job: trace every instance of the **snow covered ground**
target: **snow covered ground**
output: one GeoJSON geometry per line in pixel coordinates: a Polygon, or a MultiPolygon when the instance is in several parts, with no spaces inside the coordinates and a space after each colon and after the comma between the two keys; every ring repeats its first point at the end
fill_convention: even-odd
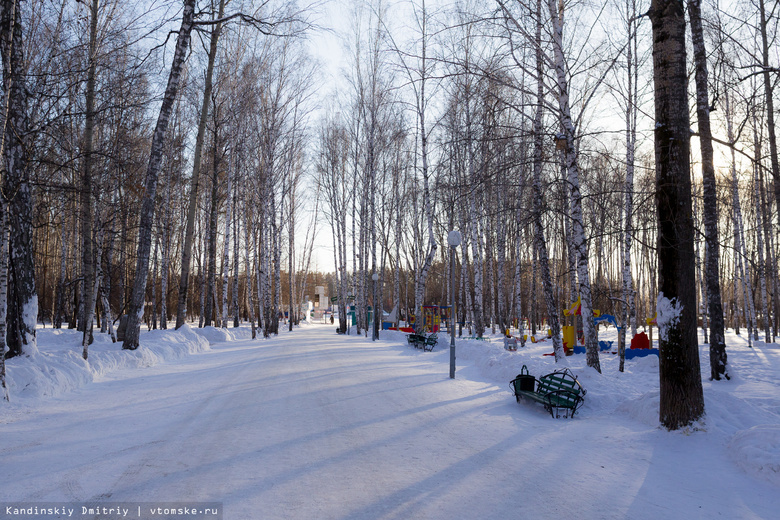
{"type": "MultiPolygon", "coordinates": [[[[331,325],[308,325],[268,340],[250,340],[248,328],[143,332],[139,351],[126,352],[101,337],[91,348],[89,364],[82,360],[78,334],[68,330],[39,329],[39,356],[12,360],[7,363],[12,403],[0,402],[0,504],[87,503],[91,504],[219,502],[225,519],[466,519],[551,518],[615,519],[778,518],[780,466],[780,345],[758,342],[750,350],[744,337],[727,334],[731,381],[708,381],[708,349],[701,346],[706,416],[694,429],[669,433],[658,426],[658,359],[654,356],[626,361],[626,371],[620,374],[615,354],[601,353],[602,375],[586,367],[584,354],[565,359],[587,390],[585,404],[574,419],[553,419],[539,404],[516,403],[507,385],[524,364],[537,376],[556,369],[549,340],[508,353],[498,338],[490,342],[458,340],[456,380],[448,379],[448,337],[443,335],[435,352],[422,352],[407,345],[403,333],[383,332],[377,343],[361,336],[338,336],[331,325]]],[[[0,518],[31,518],[10,515],[3,507],[0,518]]],[[[614,332],[601,332],[601,339],[614,339],[614,332]]]]}

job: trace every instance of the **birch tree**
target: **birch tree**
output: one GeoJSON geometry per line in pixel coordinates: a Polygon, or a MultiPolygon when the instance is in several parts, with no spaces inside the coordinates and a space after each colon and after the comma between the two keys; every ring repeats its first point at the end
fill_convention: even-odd
{"type": "Polygon", "coordinates": [[[627,327],[631,326],[632,338],[637,333],[636,320],[635,290],[632,272],[632,247],[634,212],[634,184],[637,135],[637,123],[639,99],[639,63],[637,30],[638,26],[635,0],[626,0],[624,15],[628,32],[627,44],[625,45],[626,65],[625,113],[626,119],[626,158],[623,213],[624,223],[622,228],[623,238],[621,245],[623,262],[622,269],[622,314],[618,345],[621,372],[624,368],[627,327]]]}
{"type": "Polygon", "coordinates": [[[772,273],[772,251],[770,247],[765,247],[765,242],[770,241],[771,234],[768,230],[769,226],[767,220],[761,171],[761,163],[759,159],[761,152],[760,125],[758,121],[757,109],[752,99],[749,105],[750,119],[752,123],[754,152],[756,157],[753,162],[753,199],[756,210],[757,224],[756,228],[758,261],[758,272],[762,303],[764,310],[764,322],[765,342],[770,343],[774,342],[771,323],[771,307],[767,279],[773,280],[772,273]]]}
{"type": "Polygon", "coordinates": [[[424,319],[422,315],[427,279],[438,248],[433,229],[434,220],[433,199],[430,186],[428,107],[430,103],[430,89],[429,82],[433,73],[432,65],[428,58],[430,36],[428,27],[430,20],[425,0],[422,0],[419,6],[413,5],[414,18],[419,38],[416,44],[416,49],[412,56],[416,63],[408,63],[400,52],[398,54],[401,59],[402,67],[412,89],[414,111],[417,122],[416,128],[419,136],[419,149],[420,173],[422,177],[422,197],[423,213],[427,227],[427,243],[425,255],[415,280],[415,329],[419,331],[424,319]]]}
{"type": "Polygon", "coordinates": [[[133,350],[139,347],[140,324],[143,314],[151,244],[151,237],[157,182],[168,123],[179,86],[179,82],[184,64],[194,20],[194,11],[196,0],[184,0],[184,9],[168,80],[153,137],[145,181],[145,188],[142,206],[138,245],[136,271],[131,300],[128,307],[128,319],[123,348],[133,350]]]}
{"type": "Polygon", "coordinates": [[[319,173],[319,190],[325,197],[324,203],[325,211],[331,226],[331,232],[334,242],[334,260],[336,268],[339,316],[339,332],[346,333],[349,327],[347,319],[348,263],[347,248],[347,217],[350,198],[347,177],[349,158],[348,132],[341,120],[333,119],[325,122],[320,132],[317,168],[319,173]]]}
{"type": "MultiPolygon", "coordinates": [[[[542,37],[543,22],[542,13],[543,0],[537,0],[534,8],[523,6],[528,19],[533,20],[534,30],[533,35],[522,25],[519,18],[513,15],[509,9],[503,2],[499,2],[505,19],[506,27],[510,32],[516,30],[528,43],[534,52],[534,74],[536,82],[534,113],[531,133],[533,141],[532,195],[533,250],[538,259],[537,264],[542,283],[549,327],[552,334],[553,349],[556,361],[561,361],[565,355],[560,336],[560,326],[557,301],[553,284],[543,218],[544,211],[542,177],[545,156],[544,145],[545,81],[545,69],[549,62],[545,56],[542,37]]],[[[513,55],[515,65],[521,66],[521,60],[513,55]]]]}
{"type": "MultiPolygon", "coordinates": [[[[227,182],[226,207],[225,214],[224,237],[224,245],[222,267],[222,309],[220,323],[221,328],[227,328],[228,320],[228,298],[229,280],[230,258],[231,226],[232,222],[233,198],[233,178],[234,173],[229,166],[226,174],[227,182]]],[[[232,162],[234,168],[236,158],[235,155],[232,162]]],[[[234,256],[238,253],[234,250],[234,256]]]]}
{"type": "Polygon", "coordinates": [[[3,163],[2,180],[3,192],[6,199],[9,231],[9,268],[13,275],[9,283],[7,333],[10,356],[23,354],[32,356],[37,354],[36,330],[38,310],[32,236],[32,200],[30,188],[30,173],[29,154],[31,150],[29,127],[28,98],[26,90],[25,58],[22,32],[23,28],[21,9],[17,0],[1,0],[0,5],[0,52],[2,56],[4,107],[1,154],[3,163]]]}
{"type": "MultiPolygon", "coordinates": [[[[208,61],[205,76],[205,83],[193,159],[193,167],[190,190],[190,202],[188,212],[182,252],[182,262],[178,296],[176,323],[176,330],[185,323],[186,315],[187,290],[188,288],[195,220],[200,182],[200,170],[203,145],[208,117],[208,109],[211,102],[214,65],[218,48],[218,43],[223,25],[219,22],[212,27],[208,56],[208,61]]],[[[224,15],[225,0],[220,0],[216,19],[221,19],[224,15]]]]}
{"type": "Polygon", "coordinates": [[[97,288],[93,255],[92,187],[93,139],[95,123],[95,90],[97,59],[97,40],[98,12],[99,4],[98,0],[92,0],[90,4],[89,20],[88,69],[86,87],[86,102],[83,175],[80,189],[82,249],[82,273],[86,299],[85,304],[86,311],[82,343],[84,360],[88,358],[88,346],[93,342],[92,325],[95,306],[94,291],[93,287],[97,288]]]}
{"type": "MultiPolygon", "coordinates": [[[[776,19],[778,15],[776,2],[774,9],[767,15],[766,0],[756,0],[759,8],[759,33],[761,40],[761,63],[759,68],[763,81],[766,108],[768,137],[770,150],[771,169],[774,182],[774,190],[777,208],[777,220],[780,227],[780,161],[778,157],[778,153],[775,120],[774,98],[773,100],[774,82],[770,74],[771,68],[770,64],[771,50],[769,39],[769,24],[772,17],[776,19]]],[[[778,72],[775,67],[774,73],[778,72]]]]}
{"type": "Polygon", "coordinates": [[[569,103],[569,91],[563,43],[563,9],[559,10],[555,0],[548,0],[548,6],[553,28],[553,45],[557,86],[555,92],[558,99],[563,136],[565,140],[565,161],[571,193],[571,215],[573,246],[576,256],[582,319],[588,365],[600,372],[600,368],[598,340],[594,323],[589,268],[588,247],[583,224],[582,203],[580,188],[580,171],[575,140],[576,132],[569,103]]]}
{"type": "Polygon", "coordinates": [[[6,323],[8,304],[7,294],[8,286],[8,226],[7,207],[5,201],[0,199],[0,310],[0,388],[2,388],[3,396],[4,400],[10,401],[10,395],[6,380],[6,356],[7,352],[6,337],[7,330],[6,323]]]}
{"type": "Polygon", "coordinates": [[[731,161],[730,168],[732,185],[733,227],[734,232],[737,277],[743,288],[743,292],[748,332],[748,344],[751,348],[753,339],[758,339],[758,332],[756,326],[756,315],[753,297],[753,287],[751,274],[749,269],[741,206],[739,194],[739,185],[735,151],[734,146],[736,138],[733,127],[733,116],[732,95],[730,91],[731,85],[725,85],[723,89],[724,107],[726,122],[727,137],[731,145],[730,149],[731,161]]]}
{"type": "Polygon", "coordinates": [[[722,376],[729,379],[727,364],[724,323],[721,296],[720,280],[717,194],[710,117],[710,105],[708,93],[708,79],[707,56],[701,17],[701,0],[688,0],[687,4],[691,27],[695,66],[696,108],[698,123],[700,150],[702,160],[703,202],[706,248],[706,263],[705,270],[707,303],[710,325],[710,379],[720,380],[722,376]]]}

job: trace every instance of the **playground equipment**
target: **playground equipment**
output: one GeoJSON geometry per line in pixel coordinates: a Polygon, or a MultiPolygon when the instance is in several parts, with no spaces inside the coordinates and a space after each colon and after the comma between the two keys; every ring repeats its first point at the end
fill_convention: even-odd
{"type": "Polygon", "coordinates": [[[622,328],[618,324],[617,320],[614,316],[609,314],[605,314],[597,316],[595,316],[595,310],[594,312],[594,323],[597,325],[602,322],[606,322],[612,324],[618,329],[622,328]]]}
{"type": "Polygon", "coordinates": [[[625,350],[625,359],[628,360],[638,357],[646,357],[652,355],[658,356],[659,352],[657,348],[639,349],[635,349],[631,348],[625,350]]]}
{"type": "MultiPolygon", "coordinates": [[[[585,347],[581,347],[577,345],[577,336],[581,337],[582,331],[576,331],[575,325],[567,325],[562,327],[564,348],[567,354],[585,352],[585,347]]],[[[593,309],[593,321],[598,333],[598,324],[604,322],[613,324],[619,331],[621,328],[615,316],[608,314],[603,314],[597,309],[593,309]]],[[[581,316],[581,297],[580,297],[568,308],[564,309],[564,316],[571,318],[573,322],[575,316],[581,316]]],[[[610,341],[610,347],[603,348],[601,344],[605,342],[599,342],[600,350],[608,350],[612,347],[610,341]]]]}
{"type": "Polygon", "coordinates": [[[581,297],[578,297],[577,301],[572,304],[570,308],[564,309],[564,316],[569,317],[581,315],[581,297]]]}
{"type": "MultiPolygon", "coordinates": [[[[656,312],[652,319],[650,318],[646,318],[645,320],[647,327],[648,325],[649,339],[649,344],[652,345],[653,341],[653,325],[657,326],[657,314],[656,312]]],[[[632,342],[633,344],[633,339],[632,342]]]]}
{"type": "MultiPolygon", "coordinates": [[[[632,338],[630,348],[625,349],[625,359],[629,359],[651,355],[658,355],[658,348],[652,348],[653,342],[653,325],[657,326],[657,314],[652,318],[645,319],[649,335],[643,332],[639,333],[632,338]]],[[[576,353],[585,353],[585,346],[577,346],[577,337],[575,325],[562,326],[563,338],[563,344],[567,354],[576,353]]],[[[593,320],[595,325],[604,322],[613,324],[620,332],[621,328],[615,316],[608,314],[602,314],[599,310],[593,309],[593,320]]],[[[581,314],[581,300],[578,296],[578,300],[564,310],[564,316],[572,318],[581,314]]],[[[599,341],[599,351],[612,351],[612,342],[599,341]]]]}
{"type": "Polygon", "coordinates": [[[452,306],[450,305],[445,306],[441,305],[426,305],[422,307],[423,313],[423,332],[436,333],[446,330],[449,332],[449,326],[452,313],[452,306]]]}
{"type": "Polygon", "coordinates": [[[576,337],[575,326],[562,326],[563,336],[563,343],[564,349],[568,351],[576,346],[576,337]]]}
{"type": "MultiPolygon", "coordinates": [[[[564,348],[567,354],[571,354],[577,345],[577,338],[582,336],[582,331],[576,331],[575,325],[566,325],[562,327],[564,348]]],[[[569,308],[563,309],[564,316],[571,318],[573,322],[575,316],[581,316],[581,295],[569,308]]],[[[616,328],[619,328],[616,320],[614,316],[605,314],[603,317],[599,309],[593,309],[594,324],[596,325],[602,321],[606,321],[614,324],[616,328]]]]}
{"type": "Polygon", "coordinates": [[[630,348],[625,350],[625,359],[632,359],[636,357],[645,357],[649,355],[659,355],[659,350],[656,348],[652,348],[653,343],[652,334],[652,326],[657,324],[657,313],[652,319],[648,318],[645,320],[648,327],[649,337],[647,333],[641,332],[635,335],[631,342],[630,348]]]}
{"type": "Polygon", "coordinates": [[[423,306],[423,332],[438,333],[440,329],[441,321],[441,314],[439,306],[431,305],[423,306]]]}
{"type": "MultiPolygon", "coordinates": [[[[659,355],[659,350],[656,348],[652,348],[652,335],[648,339],[648,335],[643,332],[639,333],[632,339],[630,348],[625,350],[625,359],[632,359],[636,357],[645,357],[649,355],[659,355]]],[[[655,318],[652,320],[647,320],[649,326],[651,321],[655,323],[655,318]]]]}
{"type": "MultiPolygon", "coordinates": [[[[598,343],[600,352],[605,351],[611,351],[612,349],[613,341],[599,341],[598,343]]],[[[574,354],[582,354],[586,353],[586,348],[583,346],[575,346],[573,350],[574,350],[574,354]]]]}
{"type": "MultiPolygon", "coordinates": [[[[572,304],[570,308],[564,309],[563,313],[565,317],[581,316],[581,296],[578,296],[577,301],[572,304]]],[[[597,309],[593,309],[592,311],[594,318],[594,320],[601,317],[601,312],[597,309]]],[[[616,322],[614,317],[609,315],[604,316],[610,316],[613,322],[617,323],[616,322]]]]}

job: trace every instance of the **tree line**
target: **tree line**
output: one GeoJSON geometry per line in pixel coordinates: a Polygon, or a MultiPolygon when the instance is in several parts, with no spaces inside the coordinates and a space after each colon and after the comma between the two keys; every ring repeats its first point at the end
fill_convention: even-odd
{"type": "MultiPolygon", "coordinates": [[[[368,323],[368,306],[397,309],[396,316],[421,323],[423,304],[456,302],[457,320],[474,335],[514,328],[551,328],[556,359],[564,355],[559,333],[564,308],[579,300],[588,365],[600,371],[593,310],[618,316],[621,349],[648,317],[664,327],[661,367],[684,365],[698,372],[695,328],[701,326],[710,344],[711,378],[729,377],[724,328],[745,329],[750,340],[774,341],[780,316],[777,267],[780,185],[772,92],[777,80],[777,1],[756,0],[725,6],[704,0],[617,0],[587,4],[552,0],[434,3],[419,0],[390,5],[381,0],[344,2],[339,13],[348,18],[342,78],[327,93],[305,39],[316,30],[315,9],[290,2],[224,0],[155,2],[131,8],[114,0],[2,0],[0,38],[3,68],[3,190],[0,251],[0,333],[7,355],[36,354],[35,325],[68,326],[82,330],[85,359],[96,328],[115,337],[115,325],[123,324],[123,348],[137,349],[140,325],[166,328],[168,323],[228,326],[247,320],[264,337],[278,332],[284,311],[291,330],[312,283],[312,254],[317,234],[331,237],[334,271],[329,277],[340,308],[339,330],[347,331],[347,301],[355,302],[359,333],[379,328],[380,312],[368,323]],[[459,248],[448,247],[446,235],[455,228],[463,235],[459,248]]],[[[677,427],[702,415],[702,407],[669,414],[666,426],[677,427]]]]}
{"type": "Polygon", "coordinates": [[[351,61],[336,103],[320,122],[316,164],[325,211],[334,239],[335,286],[344,318],[349,294],[355,296],[359,332],[377,324],[368,323],[368,306],[377,301],[420,324],[422,305],[457,302],[457,320],[477,335],[527,326],[535,333],[542,324],[551,330],[557,359],[564,355],[559,334],[564,309],[579,300],[588,365],[600,371],[594,310],[615,315],[620,323],[620,370],[627,340],[654,318],[661,330],[661,372],[668,378],[662,394],[662,423],[677,428],[703,415],[696,329],[700,326],[710,347],[710,378],[729,378],[724,329],[747,330],[748,341],[774,341],[780,315],[777,280],[778,178],[772,92],[778,78],[776,65],[777,3],[757,0],[735,6],[695,0],[644,3],[626,0],[591,5],[550,0],[499,0],[491,5],[466,1],[442,6],[421,1],[408,3],[402,14],[380,1],[353,12],[355,32],[347,45],[351,61]],[[458,249],[448,247],[446,237],[453,228],[460,231],[464,241],[458,249]],[[457,256],[454,273],[449,269],[452,254],[457,256]],[[448,294],[453,276],[457,294],[448,294]]]}

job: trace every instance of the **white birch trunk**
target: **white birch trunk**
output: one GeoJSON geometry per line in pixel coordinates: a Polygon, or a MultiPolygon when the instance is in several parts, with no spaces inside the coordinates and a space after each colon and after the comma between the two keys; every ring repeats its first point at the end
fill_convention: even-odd
{"type": "MultiPolygon", "coordinates": [[[[427,38],[425,25],[423,25],[421,66],[420,73],[420,90],[416,100],[417,117],[419,121],[420,143],[420,148],[423,184],[423,202],[428,234],[428,251],[415,283],[415,297],[416,317],[415,330],[422,325],[422,308],[428,275],[438,247],[433,231],[433,211],[430,193],[428,155],[428,137],[426,123],[426,112],[425,108],[427,103],[426,94],[427,66],[427,38]]],[[[425,7],[423,3],[422,22],[426,23],[425,7]]]]}
{"type": "MultiPolygon", "coordinates": [[[[461,283],[462,297],[461,297],[463,313],[463,321],[469,323],[469,335],[474,334],[474,327],[475,317],[474,312],[475,306],[473,300],[469,272],[470,259],[469,256],[470,233],[462,235],[463,239],[461,246],[461,283]]],[[[461,229],[469,230],[469,219],[464,213],[461,217],[461,229]]]]}
{"type": "MultiPolygon", "coordinates": [[[[760,165],[757,161],[753,163],[754,200],[757,221],[756,230],[757,235],[758,271],[762,305],[764,310],[764,318],[763,323],[766,343],[771,343],[772,339],[770,329],[770,318],[771,314],[767,283],[767,264],[764,259],[764,240],[763,231],[766,229],[764,221],[764,216],[761,192],[761,184],[760,165]]],[[[760,157],[761,146],[755,107],[751,105],[751,111],[753,122],[754,148],[757,157],[760,157]]]]}
{"type": "Polygon", "coordinates": [[[107,292],[104,285],[101,289],[101,303],[103,308],[104,316],[104,322],[106,323],[107,331],[113,343],[117,342],[116,332],[114,328],[113,319],[113,315],[110,306],[107,292]]]}
{"type": "MultiPolygon", "coordinates": [[[[702,271],[702,259],[700,253],[700,241],[696,239],[694,252],[696,261],[696,272],[699,282],[699,290],[702,296],[698,299],[701,310],[703,343],[708,344],[708,325],[707,316],[708,312],[707,299],[706,281],[702,271]]],[[[694,216],[698,215],[698,194],[695,194],[693,201],[693,214],[694,216]]],[[[707,247],[706,240],[704,243],[705,256],[707,247]]]]}
{"type": "Polygon", "coordinates": [[[265,240],[264,233],[266,227],[264,221],[264,210],[260,211],[259,226],[255,238],[255,261],[254,266],[255,270],[257,293],[257,312],[258,327],[263,331],[263,337],[267,337],[265,334],[265,291],[263,271],[263,267],[265,260],[265,240]]]}
{"type": "Polygon", "coordinates": [[[6,339],[7,328],[6,324],[8,305],[8,252],[9,244],[8,221],[8,206],[4,200],[0,200],[0,384],[3,394],[3,399],[10,403],[10,395],[6,380],[6,366],[5,359],[7,350],[6,339]]]}
{"type": "MultiPolygon", "coordinates": [[[[67,222],[67,217],[63,214],[63,221],[61,226],[60,271],[57,283],[55,310],[54,314],[53,327],[59,330],[62,326],[62,319],[65,311],[64,307],[65,299],[65,281],[67,277],[68,251],[69,236],[67,222]]],[[[67,200],[64,190],[61,197],[62,208],[66,208],[67,200]]]]}
{"type": "Polygon", "coordinates": [[[218,299],[216,286],[217,270],[217,248],[219,208],[218,210],[219,161],[218,130],[215,126],[213,134],[212,156],[211,189],[211,194],[209,202],[209,214],[208,227],[205,231],[208,235],[208,240],[206,270],[207,274],[205,311],[204,322],[205,326],[212,326],[212,320],[218,321],[219,317],[218,299]]]}
{"type": "MultiPolygon", "coordinates": [[[[748,258],[746,249],[742,216],[738,185],[735,150],[731,146],[731,163],[734,231],[735,235],[737,260],[737,268],[743,284],[743,291],[746,309],[749,344],[752,348],[752,339],[758,339],[758,332],[756,326],[756,316],[750,272],[747,263],[748,258]]],[[[726,113],[727,135],[730,143],[734,143],[734,137],[732,119],[733,115],[731,109],[729,92],[726,88],[724,92],[724,108],[726,113]]]]}
{"type": "Polygon", "coordinates": [[[633,199],[637,114],[638,72],[637,67],[638,57],[634,60],[633,50],[636,43],[636,26],[633,20],[636,11],[635,4],[629,0],[627,4],[626,15],[629,20],[628,25],[629,32],[626,56],[626,61],[628,85],[626,113],[626,174],[624,187],[625,194],[623,211],[624,215],[622,251],[623,255],[622,278],[622,297],[623,301],[618,344],[619,356],[619,372],[624,370],[626,338],[627,327],[631,326],[631,337],[635,336],[637,332],[633,281],[631,263],[631,247],[633,232],[633,199]]]}
{"type": "MultiPolygon", "coordinates": [[[[523,242],[522,232],[518,232],[516,239],[515,285],[514,292],[516,301],[515,306],[515,314],[518,324],[518,334],[520,338],[521,347],[525,347],[525,336],[522,311],[523,298],[522,297],[522,272],[521,267],[522,263],[521,259],[522,251],[521,245],[523,242]]],[[[518,205],[516,212],[516,217],[518,224],[522,223],[523,217],[521,207],[518,205]]],[[[521,183],[520,194],[524,191],[521,183]]]]}
{"type": "MultiPolygon", "coordinates": [[[[352,263],[353,267],[352,272],[352,293],[356,298],[352,300],[355,307],[356,329],[356,334],[360,335],[361,329],[361,325],[359,309],[360,299],[358,293],[358,280],[360,273],[358,266],[358,258],[359,252],[357,246],[358,241],[356,232],[357,212],[357,196],[353,191],[351,210],[352,236],[352,263]]],[[[359,163],[358,152],[356,149],[354,161],[354,179],[353,186],[357,186],[357,174],[359,163]]]]}
{"type": "Polygon", "coordinates": [[[160,316],[160,329],[167,330],[168,313],[167,304],[168,286],[170,266],[170,231],[173,224],[172,220],[171,193],[172,184],[169,173],[167,180],[164,201],[164,213],[162,231],[162,249],[161,270],[160,291],[161,295],[160,316]]]}
{"type": "Polygon", "coordinates": [[[139,345],[140,325],[143,315],[143,305],[148,274],[149,255],[156,189],[164,142],[171,110],[178,90],[180,77],[185,61],[194,19],[195,0],[185,0],[181,27],[178,34],[175,53],[173,59],[166,89],[152,141],[149,164],[147,168],[139,234],[137,261],[133,291],[128,310],[128,319],[123,348],[135,350],[139,345]]]}
{"type": "Polygon", "coordinates": [[[368,226],[364,225],[367,219],[366,210],[367,189],[364,180],[360,209],[360,217],[361,225],[359,229],[358,250],[358,268],[357,275],[358,286],[356,312],[358,325],[358,335],[362,331],[367,336],[367,318],[366,271],[367,232],[368,226]]]}
{"type": "MultiPolygon", "coordinates": [[[[154,250],[152,255],[153,259],[151,290],[152,294],[151,317],[151,329],[157,329],[157,299],[156,282],[158,274],[159,258],[159,233],[154,240],[154,250]]],[[[92,326],[91,321],[88,326],[88,328],[92,326]]],[[[92,314],[91,310],[88,314],[92,314]]]]}
{"type": "Polygon", "coordinates": [[[555,57],[557,85],[556,91],[560,112],[560,116],[566,139],[566,165],[571,192],[571,202],[574,246],[576,251],[576,255],[583,327],[588,365],[600,372],[597,334],[593,321],[593,313],[588,261],[588,250],[583,223],[577,154],[575,139],[576,134],[569,104],[568,87],[563,49],[563,30],[562,13],[559,13],[555,0],[547,0],[553,27],[553,45],[555,57]]]}
{"type": "MultiPolygon", "coordinates": [[[[267,201],[264,207],[262,236],[263,238],[261,249],[261,275],[262,281],[263,333],[264,338],[269,338],[272,331],[271,326],[271,311],[272,303],[271,280],[270,276],[271,264],[270,254],[272,250],[272,241],[270,225],[271,213],[271,203],[273,196],[271,192],[267,197],[267,201]]],[[[267,189],[270,184],[270,180],[266,180],[266,185],[267,189]]],[[[267,176],[271,173],[267,171],[267,176]]]]}
{"type": "Polygon", "coordinates": [[[205,266],[206,263],[205,254],[208,248],[208,234],[204,228],[202,221],[200,225],[202,237],[203,247],[202,251],[198,258],[199,263],[198,268],[198,273],[200,282],[199,301],[199,329],[205,326],[206,301],[205,301],[207,290],[207,276],[205,266]]]}
{"type": "MultiPolygon", "coordinates": [[[[226,172],[227,184],[226,208],[225,221],[224,244],[222,266],[222,309],[220,326],[227,329],[228,323],[228,300],[229,278],[230,256],[231,229],[232,219],[232,171],[226,172]]],[[[235,161],[232,165],[235,166],[235,161]]]]}
{"type": "Polygon", "coordinates": [[[252,275],[255,279],[255,284],[257,291],[257,297],[253,302],[253,307],[256,312],[257,328],[262,329],[263,316],[262,307],[263,303],[262,290],[261,263],[261,256],[259,249],[262,244],[262,226],[260,225],[255,231],[253,238],[253,247],[254,255],[252,266],[252,275]]]}
{"type": "MultiPolygon", "coordinates": [[[[506,225],[502,216],[503,212],[497,217],[496,234],[497,262],[496,269],[496,275],[497,285],[496,289],[497,301],[497,321],[501,329],[501,334],[506,334],[509,327],[507,316],[505,292],[506,246],[506,225]]],[[[505,183],[500,183],[497,187],[498,204],[500,209],[506,208],[505,183]]]]}
{"type": "MultiPolygon", "coordinates": [[[[288,201],[288,267],[289,300],[288,311],[288,331],[292,331],[297,313],[295,302],[296,286],[295,259],[295,205],[296,201],[294,172],[295,166],[294,152],[295,146],[294,141],[289,148],[288,166],[289,170],[288,201]]],[[[294,134],[291,140],[295,140],[294,134]]]]}
{"type": "Polygon", "coordinates": [[[340,219],[339,218],[341,231],[339,241],[339,246],[341,251],[340,260],[341,277],[340,294],[341,298],[340,307],[340,320],[343,316],[343,329],[348,335],[351,324],[347,318],[349,277],[348,268],[347,243],[347,209],[348,197],[346,189],[346,182],[342,182],[343,195],[340,201],[341,206],[340,219]]]}
{"type": "Polygon", "coordinates": [[[113,229],[109,232],[108,241],[106,247],[107,251],[106,256],[106,265],[109,269],[107,275],[103,277],[103,282],[100,290],[101,300],[101,304],[103,308],[104,318],[101,328],[101,332],[107,332],[111,338],[112,343],[116,343],[117,339],[113,321],[113,314],[111,310],[109,300],[111,287],[110,282],[111,277],[110,270],[113,258],[113,229]]]}
{"type": "MultiPolygon", "coordinates": [[[[240,232],[240,221],[237,190],[238,188],[238,182],[234,182],[234,188],[233,201],[234,213],[233,240],[234,244],[233,251],[233,276],[232,303],[234,318],[233,326],[236,328],[240,325],[239,286],[239,268],[240,246],[239,242],[240,232]]],[[[238,170],[235,175],[238,176],[238,170]]]]}
{"type": "MultiPolygon", "coordinates": [[[[484,333],[484,283],[483,279],[484,271],[481,242],[482,232],[481,215],[477,207],[476,194],[472,194],[469,198],[468,208],[469,214],[467,221],[467,229],[470,236],[470,242],[473,262],[474,283],[474,295],[472,304],[473,324],[476,337],[482,337],[484,333]]],[[[467,156],[469,181],[477,187],[480,183],[477,174],[475,151],[473,144],[473,138],[470,101],[470,85],[466,85],[465,104],[466,102],[465,115],[467,156]]]]}
{"type": "Polygon", "coordinates": [[[251,267],[255,265],[254,261],[250,261],[250,250],[253,250],[253,258],[256,258],[256,248],[251,246],[253,245],[250,234],[250,230],[253,226],[249,210],[247,198],[244,198],[243,210],[245,214],[245,223],[244,227],[245,237],[245,250],[244,248],[245,258],[246,298],[247,311],[251,327],[251,338],[256,339],[256,331],[254,307],[254,292],[253,288],[254,282],[254,271],[251,267]]]}
{"type": "Polygon", "coordinates": [[[534,139],[533,172],[533,216],[535,232],[534,237],[534,246],[537,252],[540,272],[544,291],[549,323],[552,334],[553,347],[556,362],[561,361],[565,355],[560,335],[560,327],[558,317],[558,307],[555,297],[549,266],[549,262],[542,220],[543,203],[542,198],[542,183],[541,179],[543,164],[543,128],[542,124],[544,107],[544,63],[542,53],[541,32],[542,28],[541,13],[541,0],[537,0],[536,49],[537,92],[536,109],[533,129],[534,139]]]}
{"type": "MultiPolygon", "coordinates": [[[[274,291],[273,310],[274,334],[279,335],[279,326],[281,307],[281,235],[280,230],[281,226],[275,217],[273,219],[273,230],[274,264],[274,291]]],[[[283,205],[284,201],[282,200],[279,205],[283,205]]]]}
{"type": "MultiPolygon", "coordinates": [[[[92,302],[97,302],[99,290],[102,284],[103,275],[102,264],[103,248],[105,229],[104,224],[98,231],[96,239],[96,251],[95,274],[94,285],[89,289],[93,292],[90,296],[92,302]]],[[[89,344],[85,341],[82,343],[83,349],[82,355],[84,360],[88,359],[88,348],[89,344]]],[[[105,320],[111,320],[110,308],[104,315],[105,320]]],[[[87,313],[88,317],[94,314],[94,307],[92,311],[87,313]]],[[[91,328],[91,323],[87,322],[88,329],[91,328]]],[[[112,341],[115,341],[115,337],[112,335],[112,341]]],[[[112,324],[108,326],[113,330],[112,324]]],[[[104,302],[104,308],[107,307],[104,302]]]]}
{"type": "Polygon", "coordinates": [[[496,317],[495,313],[496,305],[496,294],[494,264],[493,258],[494,248],[493,238],[491,230],[493,227],[490,217],[487,217],[485,241],[485,257],[487,288],[487,310],[486,315],[487,321],[486,326],[491,328],[491,334],[495,334],[495,329],[496,317]]]}
{"type": "MultiPolygon", "coordinates": [[[[190,199],[187,213],[182,254],[182,262],[177,304],[176,328],[182,327],[186,320],[186,306],[192,247],[197,209],[198,194],[200,185],[200,171],[203,145],[211,100],[212,84],[214,66],[222,24],[218,22],[211,31],[210,43],[203,96],[196,139],[193,161],[193,171],[191,176],[190,199]]],[[[216,18],[221,19],[224,13],[225,0],[220,0],[216,18]]],[[[201,320],[204,315],[201,311],[201,320]]]]}
{"type": "MultiPolygon", "coordinates": [[[[401,199],[400,194],[400,168],[398,168],[393,178],[393,190],[395,203],[395,255],[394,286],[394,307],[396,310],[396,318],[394,326],[398,328],[401,314],[401,261],[400,249],[402,237],[401,199]]],[[[396,164],[400,162],[398,156],[399,152],[396,152],[396,164]]],[[[455,295],[452,296],[454,302],[455,295]]]]}

